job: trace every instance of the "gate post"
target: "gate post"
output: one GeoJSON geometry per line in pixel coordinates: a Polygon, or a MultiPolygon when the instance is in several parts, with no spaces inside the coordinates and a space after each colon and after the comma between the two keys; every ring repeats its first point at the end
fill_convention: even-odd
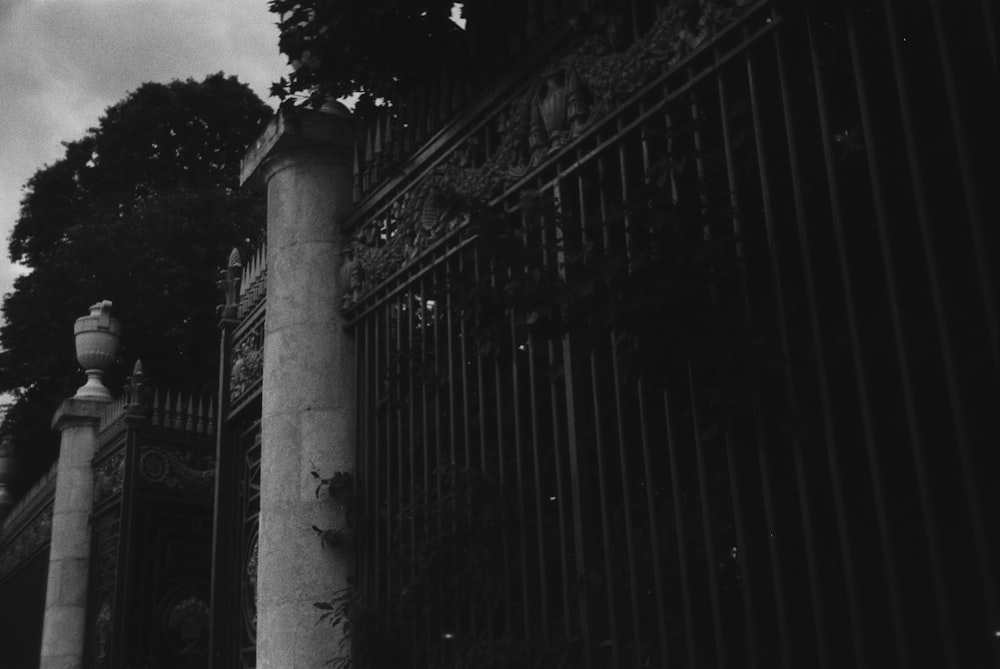
{"type": "Polygon", "coordinates": [[[88,381],[74,396],[63,401],[53,418],[52,426],[61,432],[54,502],[40,665],[42,669],[76,669],[83,666],[91,544],[90,517],[93,505],[93,458],[97,449],[100,419],[112,398],[101,382],[102,373],[115,361],[122,324],[110,315],[111,301],[102,301],[90,307],[90,315],[75,320],[74,335],[78,362],[87,371],[88,381]]]}
{"type": "Polygon", "coordinates": [[[243,181],[253,180],[265,186],[267,195],[267,300],[264,339],[259,554],[257,572],[257,666],[266,669],[320,667],[339,654],[338,640],[326,624],[319,624],[315,602],[328,599],[334,590],[344,587],[353,564],[345,550],[323,549],[312,527],[329,528],[333,522],[330,502],[317,498],[313,470],[324,476],[353,469],[354,437],[353,343],[345,332],[341,309],[342,243],[339,226],[352,204],[352,118],[346,109],[337,104],[332,111],[297,110],[279,113],[244,159],[243,181]]]}

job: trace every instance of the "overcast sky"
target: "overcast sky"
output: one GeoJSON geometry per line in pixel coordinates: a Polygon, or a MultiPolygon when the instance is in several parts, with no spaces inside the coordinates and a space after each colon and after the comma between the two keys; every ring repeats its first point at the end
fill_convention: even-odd
{"type": "Polygon", "coordinates": [[[285,74],[285,59],[278,53],[276,16],[267,12],[267,0],[0,0],[0,245],[0,295],[10,292],[18,269],[10,264],[7,251],[10,231],[17,217],[22,186],[37,169],[62,157],[61,142],[77,139],[89,128],[95,126],[103,111],[145,82],[193,78],[198,80],[218,71],[237,76],[273,107],[276,101],[267,97],[270,84],[285,74]]]}

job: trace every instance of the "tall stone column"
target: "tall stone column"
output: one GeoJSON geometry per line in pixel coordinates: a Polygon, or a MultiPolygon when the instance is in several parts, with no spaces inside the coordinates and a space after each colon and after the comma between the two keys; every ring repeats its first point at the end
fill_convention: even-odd
{"type": "Polygon", "coordinates": [[[257,593],[257,666],[263,669],[297,669],[319,667],[339,654],[338,642],[327,625],[318,624],[318,610],[312,605],[343,586],[352,566],[346,550],[323,550],[311,526],[328,527],[334,522],[329,501],[317,499],[313,470],[327,477],[338,471],[352,471],[354,445],[353,346],[342,326],[340,272],[343,246],[339,226],[351,205],[352,175],[352,121],[347,110],[340,106],[332,112],[305,110],[279,114],[244,160],[243,177],[267,186],[267,303],[265,319],[262,420],[260,523],[257,593]]]}
{"type": "Polygon", "coordinates": [[[89,522],[93,497],[93,475],[92,460],[97,448],[97,430],[100,418],[110,399],[92,398],[81,399],[71,398],[63,401],[54,418],[53,426],[61,432],[60,450],[53,513],[41,657],[41,669],[79,669],[83,663],[87,592],[89,572],[91,528],[89,522]]]}
{"type": "Polygon", "coordinates": [[[42,669],[79,669],[83,666],[91,537],[90,516],[93,504],[93,460],[98,444],[98,428],[101,417],[112,397],[101,381],[104,371],[113,364],[117,356],[121,324],[110,315],[111,301],[102,301],[90,307],[90,315],[78,318],[74,326],[77,359],[86,371],[89,381],[71,398],[64,400],[51,422],[61,433],[54,502],[40,665],[42,669]]]}

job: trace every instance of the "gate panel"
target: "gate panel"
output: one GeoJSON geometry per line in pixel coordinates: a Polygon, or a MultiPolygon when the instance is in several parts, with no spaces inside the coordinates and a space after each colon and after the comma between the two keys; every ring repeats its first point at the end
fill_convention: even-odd
{"type": "MultiPolygon", "coordinates": [[[[997,206],[987,198],[998,101],[977,89],[996,78],[995,25],[986,4],[944,9],[936,3],[859,2],[798,7],[756,2],[710,28],[694,49],[659,65],[661,73],[637,85],[610,83],[611,98],[601,97],[594,63],[576,52],[560,56],[501,107],[462,130],[409,182],[383,189],[357,207],[348,312],[358,352],[359,617],[354,618],[355,657],[361,666],[821,666],[987,666],[998,654],[997,536],[985,512],[998,502],[988,479],[998,435],[989,412],[998,399],[995,254],[997,206]]],[[[637,45],[644,25],[667,30],[668,20],[635,11],[637,45]]]]}

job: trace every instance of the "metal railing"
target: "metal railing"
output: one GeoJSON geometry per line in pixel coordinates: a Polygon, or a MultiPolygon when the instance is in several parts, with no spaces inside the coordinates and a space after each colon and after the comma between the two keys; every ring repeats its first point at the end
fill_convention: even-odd
{"type": "MultiPolygon", "coordinates": [[[[358,579],[369,626],[355,627],[357,660],[370,666],[507,666],[532,660],[574,666],[987,666],[998,656],[997,534],[988,514],[998,501],[989,477],[997,463],[998,358],[995,269],[997,204],[986,196],[994,174],[997,63],[995,13],[989,3],[858,2],[779,6],[756,2],[697,41],[575,131],[527,148],[485,192],[494,213],[463,213],[433,199],[450,177],[480,175],[503,145],[502,110],[467,127],[412,180],[363,203],[351,223],[363,243],[347,307],[357,348],[359,543],[358,579]],[[483,244],[476,216],[492,216],[523,232],[525,265],[564,287],[603,258],[624,257],[632,277],[645,252],[672,258],[670,249],[643,247],[646,222],[676,227],[678,244],[722,254],[704,280],[648,318],[678,319],[657,360],[635,361],[616,330],[539,332],[509,302],[496,311],[461,299],[464,284],[494,296],[524,279],[483,244]]],[[[529,86],[514,102],[540,94],[529,86]]]]}

